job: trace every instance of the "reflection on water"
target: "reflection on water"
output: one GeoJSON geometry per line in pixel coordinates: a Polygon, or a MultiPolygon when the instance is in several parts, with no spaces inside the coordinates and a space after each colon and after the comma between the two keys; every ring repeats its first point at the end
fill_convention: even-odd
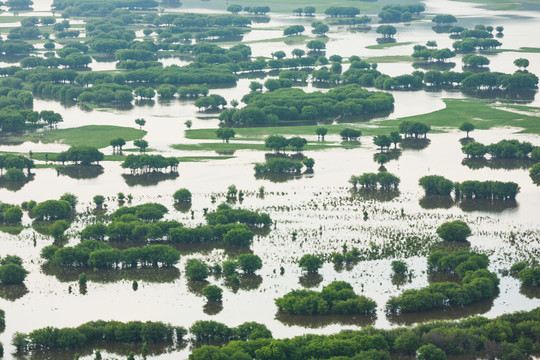
{"type": "Polygon", "coordinates": [[[460,209],[466,212],[479,211],[494,213],[499,213],[509,209],[514,209],[518,207],[518,201],[510,199],[508,200],[499,200],[477,199],[462,199],[459,203],[460,209]]]}
{"type": "Polygon", "coordinates": [[[203,307],[203,312],[208,315],[215,315],[219,313],[223,310],[223,304],[220,300],[219,302],[209,301],[203,307]]]}
{"type": "Polygon", "coordinates": [[[156,172],[151,173],[137,174],[122,174],[122,178],[123,177],[127,185],[131,187],[139,185],[142,186],[151,186],[156,185],[160,182],[167,180],[173,180],[179,177],[179,174],[175,172],[168,173],[156,172]]]}
{"type": "Polygon", "coordinates": [[[86,273],[88,280],[97,283],[111,283],[126,280],[132,281],[134,280],[152,283],[170,283],[180,278],[180,272],[178,268],[174,267],[148,268],[103,269],[75,268],[67,268],[55,266],[47,263],[41,266],[43,273],[50,276],[55,276],[61,282],[72,282],[78,280],[78,276],[82,273],[86,273]]]}
{"type": "Polygon", "coordinates": [[[473,170],[480,169],[486,167],[492,169],[503,169],[507,170],[522,169],[529,169],[535,162],[529,159],[507,159],[493,158],[489,159],[483,158],[465,158],[462,160],[462,164],[473,170]]]}
{"type": "Polygon", "coordinates": [[[413,150],[422,150],[426,148],[430,145],[431,141],[430,139],[424,138],[404,138],[400,144],[402,149],[413,150]]]}
{"type": "Polygon", "coordinates": [[[10,181],[5,178],[5,176],[0,176],[0,188],[4,188],[10,191],[15,192],[19,191],[21,189],[28,183],[33,180],[34,180],[35,176],[34,174],[30,174],[29,176],[25,176],[25,178],[21,181],[10,181]]]}
{"type": "Polygon", "coordinates": [[[420,199],[419,203],[422,208],[427,209],[438,209],[436,208],[448,209],[454,206],[454,199],[450,196],[427,195],[426,195],[420,199]]]}
{"type": "Polygon", "coordinates": [[[27,294],[29,292],[26,286],[23,284],[12,285],[0,284],[0,298],[7,300],[12,302],[21,298],[27,294]]]}
{"type": "Polygon", "coordinates": [[[420,68],[425,70],[444,71],[448,71],[452,69],[456,66],[456,63],[452,62],[414,62],[412,65],[414,69],[416,69],[420,68]]]}
{"type": "Polygon", "coordinates": [[[298,326],[315,329],[325,327],[333,324],[346,325],[352,325],[362,327],[372,325],[375,323],[377,316],[349,315],[295,315],[279,311],[276,314],[275,319],[288,326],[298,326]]]}
{"type": "MultiPolygon", "coordinates": [[[[135,349],[133,344],[113,343],[108,343],[102,342],[97,347],[93,346],[90,346],[86,348],[74,350],[35,350],[31,352],[20,352],[13,354],[14,359],[21,360],[29,359],[30,358],[36,360],[73,360],[75,355],[78,354],[82,357],[85,356],[92,356],[95,350],[100,350],[105,359],[109,359],[108,354],[116,354],[124,357],[128,356],[131,351],[140,352],[142,349],[142,344],[138,345],[135,349]]],[[[147,346],[148,356],[156,356],[177,351],[186,347],[187,343],[182,343],[177,345],[165,344],[155,344],[149,343],[147,346]]]]}
{"type": "Polygon", "coordinates": [[[323,276],[317,273],[307,273],[299,277],[299,284],[304,287],[307,288],[314,288],[319,286],[323,280],[323,276]]]}
{"type": "Polygon", "coordinates": [[[56,167],[57,174],[67,176],[74,179],[91,179],[96,178],[100,175],[105,171],[101,165],[87,165],[89,166],[81,165],[71,165],[69,166],[56,167]]]}
{"type": "Polygon", "coordinates": [[[15,226],[9,225],[4,225],[0,226],[0,231],[3,232],[13,235],[19,235],[22,231],[25,228],[21,225],[13,225],[15,226]]]}
{"type": "Polygon", "coordinates": [[[520,293],[526,296],[527,298],[532,299],[540,299],[540,287],[538,286],[521,286],[520,291],[520,293]]]}
{"type": "Polygon", "coordinates": [[[366,200],[374,200],[384,202],[389,202],[400,196],[400,192],[395,190],[388,190],[382,191],[382,190],[362,188],[358,188],[357,190],[351,189],[351,196],[356,197],[366,200]]]}
{"type": "Polygon", "coordinates": [[[487,300],[462,307],[452,307],[442,310],[427,311],[403,314],[387,314],[386,316],[389,322],[395,325],[407,326],[431,320],[449,320],[458,319],[470,316],[479,315],[486,313],[492,308],[495,298],[487,300]]]}
{"type": "MultiPolygon", "coordinates": [[[[286,182],[292,180],[298,180],[305,176],[304,175],[304,174],[299,173],[301,174],[255,174],[255,178],[259,180],[268,180],[273,183],[281,183],[286,182]]],[[[313,175],[307,176],[309,175],[305,175],[307,177],[313,177],[313,175]]]]}

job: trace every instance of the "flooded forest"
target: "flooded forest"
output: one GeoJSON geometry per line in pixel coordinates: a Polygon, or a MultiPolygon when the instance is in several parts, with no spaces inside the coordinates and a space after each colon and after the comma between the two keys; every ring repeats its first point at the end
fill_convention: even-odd
{"type": "Polygon", "coordinates": [[[339,0],[313,1],[199,0],[7,0],[0,3],[0,358],[48,360],[150,359],[155,360],[350,360],[537,359],[540,355],[540,101],[538,91],[540,68],[540,2],[536,0],[339,0]]]}

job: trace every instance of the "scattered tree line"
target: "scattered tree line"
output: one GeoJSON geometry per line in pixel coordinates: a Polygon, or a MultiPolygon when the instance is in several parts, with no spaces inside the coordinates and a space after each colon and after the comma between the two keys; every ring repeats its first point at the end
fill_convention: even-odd
{"type": "Polygon", "coordinates": [[[441,176],[433,175],[425,176],[419,179],[419,184],[424,190],[426,195],[450,196],[453,191],[456,198],[480,199],[495,200],[513,200],[519,192],[520,188],[518,184],[513,182],[487,181],[466,181],[459,183],[455,183],[441,176]]]}
{"type": "Polygon", "coordinates": [[[492,158],[507,159],[526,159],[533,158],[533,150],[535,154],[539,152],[540,147],[535,147],[529,142],[521,142],[518,140],[501,140],[501,141],[487,145],[475,141],[469,143],[462,147],[462,152],[468,156],[466,157],[475,157],[473,158],[483,157],[488,153],[492,158]]]}
{"type": "Polygon", "coordinates": [[[402,22],[411,21],[414,15],[418,16],[422,12],[426,10],[423,4],[396,5],[388,4],[383,7],[378,15],[382,22],[402,22]]]}
{"type": "Polygon", "coordinates": [[[94,240],[85,240],[80,243],[72,247],[64,247],[60,248],[55,245],[46,246],[42,251],[41,256],[53,265],[63,267],[117,268],[142,267],[156,267],[161,266],[165,267],[172,266],[178,262],[180,258],[180,252],[168,245],[147,245],[140,247],[134,247],[121,250],[113,248],[109,245],[103,242],[94,240]]]}
{"type": "Polygon", "coordinates": [[[317,335],[313,334],[284,339],[251,339],[245,342],[234,341],[222,347],[212,346],[204,346],[193,350],[189,360],[200,360],[212,358],[252,358],[271,360],[281,359],[285,356],[292,360],[316,358],[321,359],[339,358],[344,360],[363,359],[390,359],[390,354],[394,357],[433,353],[443,354],[436,357],[423,357],[423,359],[444,359],[446,354],[452,355],[471,354],[482,356],[525,358],[531,354],[539,354],[536,344],[536,335],[532,329],[540,323],[540,309],[535,309],[529,312],[520,312],[505,314],[493,319],[477,316],[457,321],[435,321],[413,327],[387,330],[366,327],[360,330],[345,330],[337,334],[325,335],[317,335]]]}
{"type": "Polygon", "coordinates": [[[269,158],[263,163],[256,163],[254,167],[255,172],[257,175],[272,174],[299,174],[305,165],[308,170],[312,170],[314,165],[314,160],[311,158],[304,158],[302,161],[288,158],[281,158],[269,158]]]}
{"type": "Polygon", "coordinates": [[[393,191],[399,190],[398,189],[400,181],[399,177],[385,171],[382,171],[378,173],[365,173],[361,175],[352,175],[349,181],[353,186],[355,190],[359,184],[361,188],[368,189],[376,189],[379,185],[381,190],[386,191],[394,190],[393,191]]]}
{"type": "Polygon", "coordinates": [[[142,173],[157,172],[162,171],[167,168],[169,168],[171,172],[177,172],[179,162],[176,157],[164,157],[161,155],[149,155],[143,154],[139,155],[130,154],[126,158],[121,165],[123,169],[130,169],[131,173],[139,172],[142,173]]]}

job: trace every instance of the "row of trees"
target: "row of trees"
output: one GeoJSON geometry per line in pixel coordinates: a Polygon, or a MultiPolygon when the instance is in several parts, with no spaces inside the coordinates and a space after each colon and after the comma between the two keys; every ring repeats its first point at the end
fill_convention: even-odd
{"type": "Polygon", "coordinates": [[[124,323],[116,321],[108,321],[98,320],[85,323],[75,328],[63,328],[47,327],[34,330],[27,334],[18,332],[14,334],[13,341],[13,345],[20,351],[45,349],[50,350],[68,350],[94,346],[105,343],[126,343],[139,344],[143,343],[154,344],[172,344],[175,340],[181,342],[187,332],[185,328],[172,326],[172,325],[160,322],[153,322],[149,321],[145,322],[135,321],[124,323]]]}
{"type": "Polygon", "coordinates": [[[399,185],[400,181],[399,177],[385,171],[382,171],[378,173],[365,173],[361,175],[352,175],[349,181],[353,186],[355,190],[359,184],[362,188],[369,189],[377,189],[378,186],[380,186],[381,190],[389,191],[390,190],[398,190],[399,185]]]}
{"type": "Polygon", "coordinates": [[[125,169],[130,169],[131,173],[139,172],[143,173],[163,171],[168,168],[170,168],[170,172],[177,172],[178,168],[179,160],[175,157],[164,157],[161,155],[149,155],[143,154],[139,155],[129,154],[121,165],[125,169]]]}
{"type": "Polygon", "coordinates": [[[498,142],[487,145],[477,142],[470,142],[462,147],[462,152],[468,156],[466,157],[483,157],[487,154],[491,155],[492,158],[509,159],[527,159],[532,158],[534,161],[536,156],[540,158],[540,147],[535,147],[529,142],[521,142],[518,140],[512,139],[514,140],[502,140],[498,142]]]}
{"type": "Polygon", "coordinates": [[[446,353],[450,355],[474,354],[484,357],[505,357],[524,358],[536,352],[533,344],[537,340],[533,330],[540,320],[540,309],[535,309],[529,312],[518,312],[511,314],[505,314],[493,319],[478,316],[457,321],[438,321],[407,328],[403,327],[387,330],[366,327],[360,330],[348,330],[329,335],[302,335],[294,338],[278,339],[251,339],[246,342],[235,341],[221,347],[213,346],[204,346],[194,350],[190,356],[191,360],[200,360],[212,358],[258,358],[268,360],[282,359],[284,355],[289,359],[294,360],[316,358],[322,359],[337,358],[345,360],[359,359],[389,359],[391,354],[394,357],[413,356],[418,353],[418,359],[446,359],[446,353]]]}
{"type": "Polygon", "coordinates": [[[230,223],[229,224],[203,225],[192,228],[182,227],[173,228],[169,230],[168,240],[174,243],[183,244],[213,243],[218,244],[222,244],[227,246],[244,247],[250,246],[253,240],[254,234],[246,225],[230,223]]]}
{"type": "Polygon", "coordinates": [[[299,174],[305,165],[308,170],[312,170],[314,165],[314,160],[311,158],[305,158],[300,161],[300,160],[291,159],[287,158],[269,158],[263,163],[256,163],[254,167],[255,173],[259,175],[268,174],[299,174]]]}
{"type": "Polygon", "coordinates": [[[31,169],[35,167],[34,161],[26,157],[21,155],[9,154],[4,155],[0,154],[0,176],[4,170],[15,169],[22,171],[22,170],[26,169],[29,176],[31,169]]]}
{"type": "Polygon", "coordinates": [[[373,315],[376,310],[376,303],[372,300],[364,296],[356,294],[349,283],[342,281],[335,281],[322,288],[321,292],[309,290],[294,290],[275,300],[276,305],[280,311],[293,314],[304,315],[346,314],[350,314],[373,315]]]}
{"type": "Polygon", "coordinates": [[[180,252],[168,245],[146,245],[142,247],[133,247],[122,250],[116,249],[105,243],[94,240],[85,240],[80,243],[72,247],[64,247],[60,248],[55,245],[50,245],[42,249],[41,257],[45,259],[50,263],[57,266],[66,267],[123,268],[134,267],[156,267],[161,266],[168,267],[178,263],[180,256],[180,252]]]}
{"type": "Polygon", "coordinates": [[[464,306],[488,298],[494,298],[499,282],[497,275],[487,270],[489,263],[487,257],[473,252],[463,251],[455,254],[438,251],[431,254],[428,258],[428,270],[451,273],[455,273],[460,279],[462,284],[451,282],[440,282],[431,284],[424,288],[407,290],[400,295],[390,298],[386,305],[386,311],[390,313],[406,313],[439,309],[451,306],[464,306]]]}
{"type": "Polygon", "coordinates": [[[520,190],[519,184],[512,182],[488,181],[475,181],[453,182],[441,176],[433,175],[429,176],[425,176],[419,179],[419,184],[424,190],[426,195],[450,196],[453,190],[456,198],[480,199],[495,200],[514,200],[520,190]]]}

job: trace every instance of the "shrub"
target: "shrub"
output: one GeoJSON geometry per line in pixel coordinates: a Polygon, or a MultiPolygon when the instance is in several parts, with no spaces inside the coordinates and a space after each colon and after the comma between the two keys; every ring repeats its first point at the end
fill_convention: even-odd
{"type": "Polygon", "coordinates": [[[183,188],[178,190],[173,194],[173,199],[177,202],[191,202],[192,196],[191,192],[187,189],[183,188]]]}
{"type": "Polygon", "coordinates": [[[468,225],[464,222],[460,220],[454,220],[456,221],[447,222],[438,227],[436,231],[438,236],[442,238],[443,240],[448,241],[465,242],[470,235],[471,235],[471,231],[468,225]]]}
{"type": "Polygon", "coordinates": [[[222,299],[222,292],[223,292],[221,288],[215,285],[208,285],[203,288],[202,293],[207,299],[208,301],[215,302],[220,302],[222,299]]]}

